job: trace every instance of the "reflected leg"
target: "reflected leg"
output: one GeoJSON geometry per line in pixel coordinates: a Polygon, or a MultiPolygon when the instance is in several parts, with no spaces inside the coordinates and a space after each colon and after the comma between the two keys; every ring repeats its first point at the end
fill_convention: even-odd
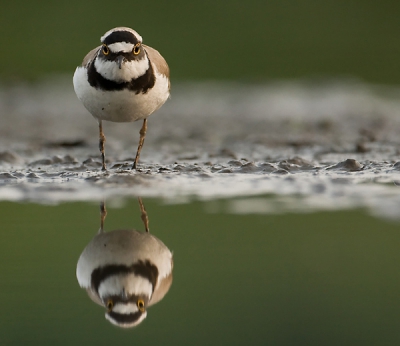
{"type": "Polygon", "coordinates": [[[149,232],[149,221],[148,216],[143,203],[141,197],[138,197],[141,213],[141,218],[144,224],[146,232],[149,232]]]}
{"type": "Polygon", "coordinates": [[[105,200],[104,200],[100,202],[100,226],[99,233],[102,233],[104,230],[104,222],[107,215],[106,205],[105,204],[105,200]]]}

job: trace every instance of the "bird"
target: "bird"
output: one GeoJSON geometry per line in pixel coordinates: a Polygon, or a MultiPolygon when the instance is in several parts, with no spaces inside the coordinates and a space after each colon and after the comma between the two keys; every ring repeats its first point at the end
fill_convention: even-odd
{"type": "Polygon", "coordinates": [[[98,233],[85,248],[80,256],[77,264],[76,275],[80,286],[87,291],[90,298],[96,303],[106,308],[105,318],[114,325],[124,328],[134,327],[141,323],[147,316],[147,308],[161,300],[168,291],[172,283],[173,258],[171,252],[162,241],[149,233],[147,214],[140,198],[139,200],[142,213],[142,219],[145,224],[146,231],[142,232],[132,229],[124,229],[104,232],[104,220],[107,213],[104,203],[101,203],[101,226],[98,233]]]}
{"type": "Polygon", "coordinates": [[[100,39],[101,45],[91,50],[84,58],[81,65],[76,68],[73,78],[73,84],[76,95],[85,107],[98,122],[99,126],[99,147],[102,159],[102,170],[106,171],[105,154],[105,144],[106,138],[103,131],[103,121],[120,122],[131,122],[139,120],[144,120],[140,132],[140,138],[132,169],[137,169],[140,155],[144,142],[147,130],[147,118],[164,104],[170,96],[170,72],[168,64],[159,52],[155,49],[142,43],[143,39],[135,30],[127,27],[116,27],[106,32],[100,39]]]}

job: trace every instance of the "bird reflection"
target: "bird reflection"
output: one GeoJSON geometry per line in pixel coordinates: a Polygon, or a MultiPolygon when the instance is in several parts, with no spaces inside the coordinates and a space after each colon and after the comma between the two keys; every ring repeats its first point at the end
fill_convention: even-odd
{"type": "Polygon", "coordinates": [[[101,216],[100,229],[98,233],[85,248],[78,261],[76,273],[79,285],[86,290],[90,298],[96,303],[107,308],[105,316],[112,324],[126,328],[137,326],[147,317],[147,308],[161,300],[168,291],[172,283],[172,275],[173,261],[171,252],[162,241],[149,233],[149,223],[147,214],[140,197],[139,204],[141,212],[141,217],[145,228],[145,232],[134,230],[119,230],[104,232],[104,223],[107,213],[104,201],[100,206],[101,216]]]}

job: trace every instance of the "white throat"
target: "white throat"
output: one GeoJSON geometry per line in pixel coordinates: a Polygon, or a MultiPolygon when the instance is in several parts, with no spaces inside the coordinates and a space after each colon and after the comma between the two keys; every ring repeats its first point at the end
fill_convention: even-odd
{"type": "Polygon", "coordinates": [[[121,70],[115,61],[108,61],[97,58],[96,59],[94,64],[97,71],[100,74],[105,78],[111,81],[118,82],[118,83],[125,82],[135,79],[145,74],[149,67],[149,61],[146,55],[143,59],[139,60],[127,61],[122,64],[121,70]]]}

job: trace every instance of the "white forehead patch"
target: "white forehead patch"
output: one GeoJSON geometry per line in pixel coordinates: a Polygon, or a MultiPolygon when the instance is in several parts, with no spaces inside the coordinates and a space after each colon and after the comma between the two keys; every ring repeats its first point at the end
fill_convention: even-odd
{"type": "Polygon", "coordinates": [[[108,45],[108,48],[112,51],[110,52],[116,53],[121,52],[128,53],[132,52],[134,46],[132,43],[122,42],[118,42],[108,45]]]}
{"type": "Polygon", "coordinates": [[[132,314],[138,312],[139,310],[136,304],[132,303],[125,303],[127,304],[120,303],[116,303],[112,310],[117,313],[124,314],[132,314]]]}

